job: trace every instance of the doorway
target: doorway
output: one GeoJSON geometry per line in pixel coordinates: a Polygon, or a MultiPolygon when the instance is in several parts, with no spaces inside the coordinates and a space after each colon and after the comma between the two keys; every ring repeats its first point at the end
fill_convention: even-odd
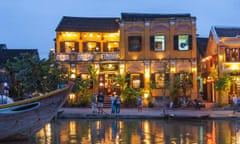
{"type": "Polygon", "coordinates": [[[105,96],[111,96],[113,92],[117,92],[118,94],[119,90],[119,87],[113,88],[112,86],[114,82],[112,78],[116,76],[116,74],[114,73],[107,73],[103,74],[99,74],[99,91],[103,92],[105,96]]]}

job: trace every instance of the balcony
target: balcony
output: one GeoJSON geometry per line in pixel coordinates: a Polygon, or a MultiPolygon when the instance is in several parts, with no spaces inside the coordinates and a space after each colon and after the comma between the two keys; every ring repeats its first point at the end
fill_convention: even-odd
{"type": "Polygon", "coordinates": [[[230,72],[239,71],[240,69],[240,62],[226,62],[222,63],[222,71],[225,72],[230,72]]]}
{"type": "Polygon", "coordinates": [[[66,62],[72,61],[79,62],[89,61],[100,60],[106,61],[109,60],[118,60],[120,59],[120,55],[119,52],[102,52],[104,53],[99,52],[95,53],[96,52],[91,53],[87,52],[88,53],[56,53],[56,59],[57,61],[66,62]]]}
{"type": "Polygon", "coordinates": [[[120,59],[120,55],[119,52],[106,52],[104,53],[100,53],[100,60],[119,60],[120,59]]]}

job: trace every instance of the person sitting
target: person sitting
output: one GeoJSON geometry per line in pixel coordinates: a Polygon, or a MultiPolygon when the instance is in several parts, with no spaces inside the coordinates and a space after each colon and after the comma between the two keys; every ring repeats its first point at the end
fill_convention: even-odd
{"type": "Polygon", "coordinates": [[[195,104],[195,109],[200,109],[200,103],[198,99],[196,99],[194,100],[195,104]]]}

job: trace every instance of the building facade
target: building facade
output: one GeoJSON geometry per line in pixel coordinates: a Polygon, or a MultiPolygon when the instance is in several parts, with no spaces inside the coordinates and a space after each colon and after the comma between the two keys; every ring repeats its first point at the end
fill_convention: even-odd
{"type": "MultiPolygon", "coordinates": [[[[121,75],[129,78],[128,86],[136,89],[140,88],[144,90],[144,96],[152,95],[154,97],[166,95],[170,96],[171,92],[170,88],[163,92],[163,88],[167,81],[174,86],[174,78],[178,75],[189,74],[188,79],[191,79],[192,85],[190,89],[187,89],[186,96],[193,98],[198,97],[197,80],[197,57],[196,34],[196,18],[188,14],[151,14],[129,13],[122,13],[120,18],[63,17],[56,30],[55,50],[56,56],[56,60],[67,66],[69,70],[69,74],[71,78],[79,78],[83,79],[89,76],[86,65],[91,65],[97,69],[98,79],[98,90],[104,91],[105,95],[113,91],[110,86],[112,82],[110,78],[120,74],[121,75]],[[154,87],[151,87],[151,83],[155,83],[154,87]]],[[[178,97],[184,94],[179,92],[178,97]]]]}
{"type": "Polygon", "coordinates": [[[240,75],[239,71],[240,67],[240,27],[219,27],[213,26],[211,29],[208,40],[207,48],[205,56],[201,61],[202,65],[202,69],[203,85],[207,100],[213,102],[217,102],[221,97],[221,104],[228,104],[232,102],[232,97],[237,95],[238,97],[240,94],[240,75]],[[220,78],[224,76],[225,74],[229,74],[232,78],[233,82],[228,92],[227,90],[225,95],[224,95],[217,92],[216,89],[215,81],[220,78]]]}

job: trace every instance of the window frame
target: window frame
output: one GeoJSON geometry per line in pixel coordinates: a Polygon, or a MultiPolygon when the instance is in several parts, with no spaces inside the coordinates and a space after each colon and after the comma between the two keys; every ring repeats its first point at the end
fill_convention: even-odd
{"type": "Polygon", "coordinates": [[[188,34],[177,34],[179,35],[174,35],[174,50],[183,51],[193,50],[192,49],[192,35],[188,34]],[[186,48],[181,48],[181,47],[185,47],[186,48]],[[185,37],[187,38],[184,38],[185,37]]]}
{"type": "Polygon", "coordinates": [[[83,52],[100,52],[101,50],[101,42],[97,41],[84,41],[83,43],[82,41],[83,48],[83,52]],[[92,48],[90,49],[92,50],[89,50],[88,43],[95,43],[96,46],[92,48]],[[98,50],[97,48],[98,46],[98,50]]]}
{"type": "Polygon", "coordinates": [[[119,52],[120,50],[120,45],[119,41],[106,41],[108,42],[104,42],[103,48],[103,52],[119,52]],[[110,43],[111,44],[112,43],[118,43],[118,47],[111,48],[111,50],[108,49],[110,43]]]}
{"type": "Polygon", "coordinates": [[[156,34],[158,35],[154,35],[150,36],[150,49],[153,51],[158,52],[162,52],[166,51],[166,36],[161,34],[156,34]],[[159,42],[163,42],[161,44],[161,48],[156,47],[156,46],[158,42],[158,41],[156,41],[156,37],[162,37],[164,38],[160,40],[159,42]]]}
{"type": "Polygon", "coordinates": [[[60,42],[60,52],[79,52],[79,42],[75,41],[64,41],[60,42]],[[72,46],[68,46],[68,42],[69,44],[72,46]]]}
{"type": "Polygon", "coordinates": [[[142,36],[138,36],[137,35],[133,36],[128,36],[128,51],[131,52],[140,52],[142,48],[142,36]]]}

